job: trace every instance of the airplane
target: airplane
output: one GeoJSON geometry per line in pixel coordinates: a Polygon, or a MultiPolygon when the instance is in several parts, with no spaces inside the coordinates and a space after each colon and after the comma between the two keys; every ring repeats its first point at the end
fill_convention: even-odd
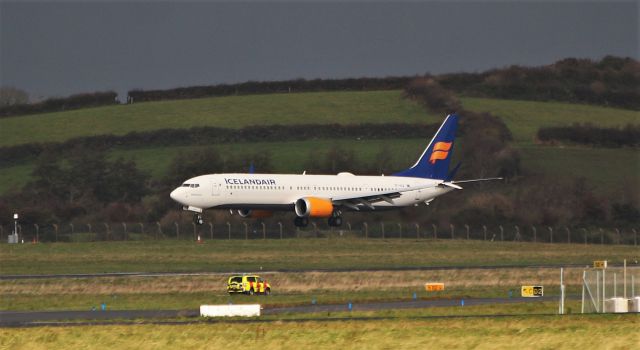
{"type": "Polygon", "coordinates": [[[336,227],[342,224],[342,214],[349,211],[364,212],[385,210],[419,205],[423,202],[427,205],[437,197],[455,190],[462,190],[461,183],[496,180],[503,178],[487,178],[457,181],[452,180],[460,164],[449,172],[458,120],[457,114],[449,114],[413,166],[403,171],[387,176],[360,176],[347,172],[342,172],[335,175],[285,174],[231,173],[202,175],[187,180],[182,185],[171,192],[170,197],[182,205],[183,210],[194,212],[195,224],[203,224],[202,212],[206,209],[224,209],[236,212],[243,218],[261,218],[270,216],[274,211],[287,211],[296,213],[294,224],[298,227],[307,227],[310,218],[326,218],[330,226],[336,227]]]}

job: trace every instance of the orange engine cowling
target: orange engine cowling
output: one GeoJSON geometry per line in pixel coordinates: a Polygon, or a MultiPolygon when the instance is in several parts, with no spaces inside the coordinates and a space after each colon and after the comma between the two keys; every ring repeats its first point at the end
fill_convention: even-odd
{"type": "Polygon", "coordinates": [[[330,200],[312,197],[299,198],[295,203],[295,210],[296,214],[300,217],[331,217],[333,213],[333,205],[330,200]]]}
{"type": "Polygon", "coordinates": [[[244,218],[265,218],[270,217],[273,215],[273,211],[263,210],[240,209],[239,208],[238,213],[239,215],[244,218]]]}

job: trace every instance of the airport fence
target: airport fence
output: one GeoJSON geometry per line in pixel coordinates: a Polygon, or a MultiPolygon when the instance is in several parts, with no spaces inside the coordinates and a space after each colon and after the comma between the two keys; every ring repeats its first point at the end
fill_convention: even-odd
{"type": "Polygon", "coordinates": [[[610,267],[588,268],[583,271],[582,278],[582,313],[609,313],[640,312],[640,269],[636,267],[632,268],[618,267],[610,267]]]}
{"type": "MultiPolygon", "coordinates": [[[[248,220],[244,221],[206,222],[202,226],[190,222],[156,223],[105,223],[29,224],[21,224],[17,226],[19,242],[66,242],[168,240],[201,240],[293,239],[337,237],[367,239],[443,239],[534,242],[543,243],[561,243],[638,245],[638,230],[634,228],[594,227],[568,227],[501,225],[496,226],[484,225],[478,226],[453,224],[446,226],[434,224],[403,222],[362,222],[354,223],[346,222],[340,227],[329,227],[324,221],[312,222],[305,228],[298,228],[288,221],[261,221],[248,220]]],[[[14,230],[14,225],[0,226],[0,240],[6,242],[14,230]]]]}

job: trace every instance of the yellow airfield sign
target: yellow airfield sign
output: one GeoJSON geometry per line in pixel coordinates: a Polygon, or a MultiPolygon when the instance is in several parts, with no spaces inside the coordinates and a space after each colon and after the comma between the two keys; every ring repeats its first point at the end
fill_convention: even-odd
{"type": "Polygon", "coordinates": [[[521,289],[521,296],[524,297],[542,297],[543,295],[543,286],[522,286],[521,289]]]}
{"type": "Polygon", "coordinates": [[[435,291],[443,291],[444,289],[444,283],[431,283],[431,282],[425,284],[425,290],[430,292],[435,291]]]}
{"type": "Polygon", "coordinates": [[[607,260],[603,260],[599,261],[594,261],[593,263],[593,267],[597,269],[606,269],[607,267],[607,260]]]}

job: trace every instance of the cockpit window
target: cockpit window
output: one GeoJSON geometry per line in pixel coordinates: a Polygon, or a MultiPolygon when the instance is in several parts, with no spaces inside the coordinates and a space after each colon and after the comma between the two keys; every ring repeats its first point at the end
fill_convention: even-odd
{"type": "Polygon", "coordinates": [[[197,188],[201,185],[197,184],[191,184],[185,183],[180,187],[184,187],[197,188]]]}
{"type": "Polygon", "coordinates": [[[190,184],[185,183],[181,186],[184,187],[190,187],[190,184]]]}

